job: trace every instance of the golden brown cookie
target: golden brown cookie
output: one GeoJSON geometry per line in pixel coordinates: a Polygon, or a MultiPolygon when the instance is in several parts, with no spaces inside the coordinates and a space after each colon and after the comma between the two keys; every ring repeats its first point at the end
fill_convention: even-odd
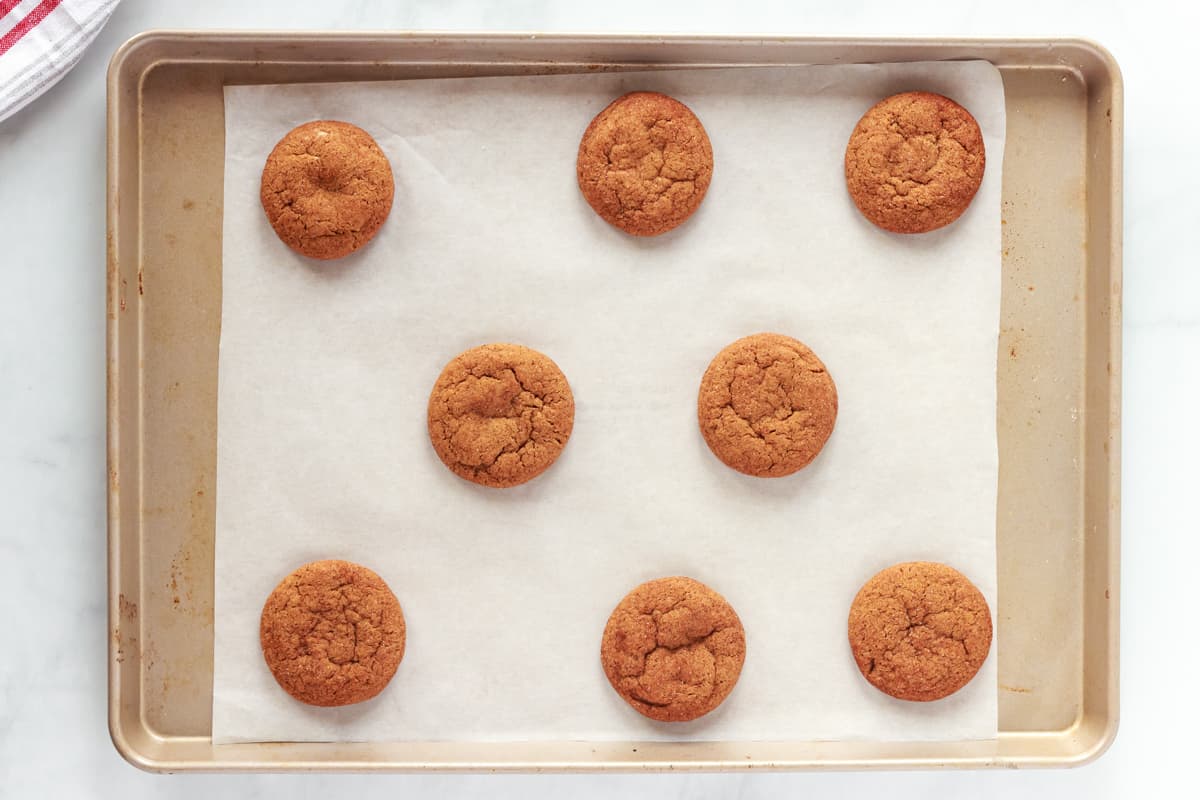
{"type": "Polygon", "coordinates": [[[988,655],[992,638],[992,621],[987,603],[980,591],[963,575],[947,565],[930,562],[911,562],[894,565],[873,576],[858,592],[849,611],[848,632],[850,647],[859,670],[870,683],[888,695],[904,700],[931,701],[945,697],[961,689],[975,676],[988,655]]]}
{"type": "Polygon", "coordinates": [[[593,119],[583,135],[577,158],[577,172],[580,191],[596,213],[612,225],[638,237],[660,235],[682,224],[699,206],[709,186],[713,169],[713,154],[709,139],[699,120],[688,107],[671,97],[653,92],[633,92],[616,99],[593,119]]]}
{"type": "Polygon", "coordinates": [[[491,487],[512,487],[530,480],[546,470],[559,456],[573,429],[574,399],[565,375],[547,355],[517,344],[488,344],[463,352],[448,363],[433,388],[428,404],[428,428],[433,447],[444,464],[463,479],[491,487]]]}
{"type": "Polygon", "coordinates": [[[294,250],[306,256],[319,259],[335,259],[348,255],[366,244],[377,232],[390,212],[394,193],[393,175],[388,160],[373,138],[359,127],[341,121],[319,120],[300,125],[278,142],[266,161],[261,180],[261,202],[270,223],[281,240],[294,250]]]}
{"type": "Polygon", "coordinates": [[[806,345],[788,336],[772,333],[760,333],[737,340],[718,353],[708,367],[699,386],[698,417],[701,433],[712,452],[725,464],[742,473],[759,477],[779,477],[789,475],[808,465],[820,452],[833,430],[838,408],[837,388],[820,359],[806,345]]]}
{"type": "Polygon", "coordinates": [[[260,641],[266,663],[280,686],[298,701],[317,706],[341,706],[365,701],[379,694],[392,678],[405,652],[406,628],[400,604],[383,580],[367,567],[337,559],[308,563],[285,577],[267,599],[260,619],[260,641]]]}
{"type": "Polygon", "coordinates": [[[655,720],[673,722],[693,720],[717,708],[730,693],[738,679],[746,654],[745,632],[735,611],[721,595],[702,583],[687,577],[668,577],[642,583],[623,598],[612,613],[604,631],[601,646],[601,662],[606,675],[616,692],[640,713],[655,720]]]}
{"type": "Polygon", "coordinates": [[[981,184],[985,166],[984,141],[978,124],[968,111],[949,98],[926,92],[907,92],[882,99],[859,120],[851,136],[845,153],[845,174],[850,196],[865,217],[881,228],[898,233],[920,233],[935,230],[957,219],[967,208],[981,184]]]}

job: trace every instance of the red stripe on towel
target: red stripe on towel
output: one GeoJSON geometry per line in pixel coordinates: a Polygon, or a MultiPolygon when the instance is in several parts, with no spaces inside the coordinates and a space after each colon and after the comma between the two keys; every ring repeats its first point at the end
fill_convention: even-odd
{"type": "MultiPolygon", "coordinates": [[[[61,0],[43,0],[35,8],[0,39],[0,57],[12,47],[27,33],[34,28],[60,4],[61,0]]],[[[4,9],[6,13],[10,9],[4,9]]]]}

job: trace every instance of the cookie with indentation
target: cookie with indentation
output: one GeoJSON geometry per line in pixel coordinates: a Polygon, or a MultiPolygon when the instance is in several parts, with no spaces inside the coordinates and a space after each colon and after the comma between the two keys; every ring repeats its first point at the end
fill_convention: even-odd
{"type": "Polygon", "coordinates": [[[656,236],[679,226],[697,210],[707,191],[713,171],[713,153],[707,133],[694,113],[680,101],[656,92],[635,92],[619,97],[594,118],[583,135],[577,158],[577,176],[581,193],[597,214],[614,226],[635,236],[656,236]]]}
{"type": "Polygon", "coordinates": [[[337,259],[356,251],[376,235],[391,210],[394,193],[394,180],[389,161],[374,139],[363,129],[344,121],[319,120],[303,124],[286,134],[276,145],[268,157],[262,174],[260,197],[269,222],[281,240],[298,253],[315,259],[337,259]]]}
{"type": "Polygon", "coordinates": [[[742,473],[758,477],[782,477],[806,467],[816,458],[833,431],[839,405],[836,387],[823,362],[808,347],[796,339],[776,333],[760,333],[737,340],[718,353],[702,377],[698,399],[699,428],[710,450],[725,464],[742,473]]]}
{"type": "Polygon", "coordinates": [[[461,353],[448,363],[435,383],[428,404],[428,433],[437,455],[450,470],[464,479],[489,487],[506,488],[525,483],[545,471],[558,457],[572,433],[575,403],[566,377],[553,360],[538,351],[516,344],[497,343],[480,346],[461,353]]]}
{"type": "Polygon", "coordinates": [[[993,633],[991,614],[983,594],[963,574],[946,565],[933,562],[910,562],[894,565],[876,574],[861,588],[851,604],[848,621],[848,637],[854,660],[868,682],[890,696],[909,701],[931,701],[947,697],[965,686],[976,675],[988,655],[993,633]]]}
{"type": "Polygon", "coordinates": [[[867,111],[854,128],[845,153],[845,176],[850,196],[863,215],[880,228],[897,233],[924,233],[950,224],[966,210],[981,185],[985,167],[984,141],[978,123],[965,108],[945,96],[916,90],[890,96],[867,111]]]}
{"type": "Polygon", "coordinates": [[[619,695],[638,712],[658,721],[679,722],[695,719],[717,708],[729,695],[738,679],[747,653],[743,625],[733,608],[720,594],[697,580],[679,576],[656,579],[637,586],[620,601],[607,622],[601,642],[601,662],[606,676],[619,695]]]}
{"type": "Polygon", "coordinates": [[[406,627],[400,603],[381,577],[364,566],[341,560],[324,560],[306,564],[284,578],[266,600],[260,620],[260,641],[265,661],[279,685],[296,700],[315,706],[340,706],[362,702],[379,694],[389,683],[405,655],[406,627]]]}

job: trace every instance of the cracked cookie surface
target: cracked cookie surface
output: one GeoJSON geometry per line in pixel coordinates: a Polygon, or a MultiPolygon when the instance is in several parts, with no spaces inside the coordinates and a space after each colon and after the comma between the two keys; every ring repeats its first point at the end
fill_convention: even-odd
{"type": "Polygon", "coordinates": [[[981,184],[985,166],[984,142],[978,123],[966,109],[947,97],[926,92],[906,92],[886,98],[867,111],[855,126],[845,153],[845,176],[850,196],[863,215],[877,226],[896,233],[924,233],[952,223],[966,210],[981,184]]]}
{"type": "Polygon", "coordinates": [[[260,642],[266,663],[280,686],[298,701],[317,706],[341,706],[365,701],[379,694],[391,680],[404,654],[406,637],[405,622],[399,602],[383,580],[370,569],[347,561],[325,560],[306,564],[285,577],[269,596],[263,608],[260,623],[260,642]]]}
{"type": "Polygon", "coordinates": [[[464,479],[490,487],[505,488],[519,485],[541,474],[558,458],[573,429],[574,399],[566,378],[554,361],[540,352],[517,344],[486,344],[461,353],[444,368],[430,395],[428,410],[428,432],[437,455],[448,468],[464,479]]]}
{"type": "Polygon", "coordinates": [[[708,188],[713,170],[713,155],[710,141],[698,118],[687,106],[668,96],[653,92],[633,92],[616,99],[593,119],[583,135],[576,160],[579,188],[590,206],[607,222],[635,236],[655,236],[681,225],[698,208],[708,188]]]}
{"type": "Polygon", "coordinates": [[[672,722],[694,720],[718,707],[730,693],[738,679],[746,654],[745,632],[735,611],[721,595],[698,581],[685,577],[666,577],[641,584],[623,598],[612,613],[603,634],[600,657],[606,676],[618,694],[640,713],[655,720],[672,722]]]}
{"type": "Polygon", "coordinates": [[[870,683],[887,694],[903,700],[930,701],[945,697],[961,689],[975,676],[988,655],[992,638],[992,619],[984,596],[965,576],[947,565],[931,562],[909,562],[891,566],[872,577],[858,592],[849,611],[848,634],[851,650],[859,670],[870,683]]]}
{"type": "Polygon", "coordinates": [[[260,198],[268,219],[279,238],[292,249],[308,257],[319,259],[339,259],[362,247],[376,234],[390,212],[394,194],[394,183],[390,164],[374,139],[364,130],[346,122],[319,120],[298,126],[283,137],[268,156],[262,175],[260,198]]]}
{"type": "Polygon", "coordinates": [[[831,435],[839,408],[835,384],[820,359],[806,345],[790,337],[773,333],[761,333],[739,339],[722,350],[710,363],[701,381],[698,399],[698,418],[700,430],[711,451],[729,467],[755,477],[782,477],[796,472],[813,461],[831,435]]]}

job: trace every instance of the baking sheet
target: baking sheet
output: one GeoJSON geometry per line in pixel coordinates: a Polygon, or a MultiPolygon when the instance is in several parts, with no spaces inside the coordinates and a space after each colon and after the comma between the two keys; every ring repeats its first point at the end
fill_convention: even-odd
{"type": "Polygon", "coordinates": [[[1000,282],[999,221],[1005,106],[999,74],[985,62],[965,62],[357,84],[227,87],[223,303],[219,404],[213,740],[398,740],[984,738],[996,735],[995,649],[974,683],[944,702],[910,705],[881,696],[858,676],[845,645],[845,610],[860,582],[887,563],[918,558],[945,560],[970,575],[995,609],[995,364],[1000,282]],[[257,650],[257,620],[264,598],[283,575],[305,561],[331,556],[360,561],[381,572],[405,605],[409,649],[392,686],[373,702],[343,709],[311,709],[293,702],[274,683],[257,650]],[[467,484],[446,471],[428,446],[423,419],[428,392],[445,360],[485,341],[517,341],[552,355],[570,379],[577,401],[576,429],[559,463],[531,484],[501,492],[467,484]],[[719,711],[688,725],[655,724],[631,712],[608,687],[598,664],[598,638],[611,607],[633,584],[665,574],[690,574],[726,594],[747,627],[748,655],[739,685],[719,711]],[[860,218],[844,192],[840,158],[853,123],[878,97],[914,86],[947,93],[977,115],[988,147],[988,173],[971,209],[951,227],[922,237],[888,236],[860,218]],[[694,422],[695,392],[705,365],[726,342],[762,329],[800,337],[822,357],[838,385],[841,409],[834,435],[814,466],[791,478],[765,481],[734,474],[708,454],[694,422]],[[716,160],[712,189],[695,218],[677,231],[650,241],[628,238],[595,217],[574,186],[574,155],[582,129],[612,97],[637,87],[667,91],[690,105],[710,131],[716,160]],[[396,206],[379,237],[361,253],[333,265],[306,261],[278,243],[258,207],[258,175],[269,148],[292,126],[317,117],[347,118],[376,135],[397,174],[396,206]]]}

